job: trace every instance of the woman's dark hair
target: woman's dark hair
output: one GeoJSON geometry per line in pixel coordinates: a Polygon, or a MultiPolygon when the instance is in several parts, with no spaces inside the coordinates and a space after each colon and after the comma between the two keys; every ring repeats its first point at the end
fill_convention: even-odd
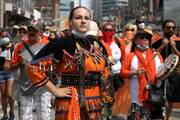
{"type": "Polygon", "coordinates": [[[89,9],[83,6],[78,6],[74,8],[73,8],[70,13],[69,16],[69,21],[72,20],[74,12],[76,9],[82,8],[86,9],[89,13],[89,14],[91,18],[91,14],[89,10],[89,9]]]}
{"type": "Polygon", "coordinates": [[[164,20],[162,24],[162,26],[163,30],[166,24],[171,22],[172,23],[175,25],[176,28],[176,24],[174,20],[170,19],[165,19],[167,20],[164,20]]]}
{"type": "Polygon", "coordinates": [[[54,34],[55,36],[54,40],[55,39],[58,38],[57,32],[55,31],[50,31],[48,38],[49,41],[53,40],[50,38],[51,34],[54,34]]]}

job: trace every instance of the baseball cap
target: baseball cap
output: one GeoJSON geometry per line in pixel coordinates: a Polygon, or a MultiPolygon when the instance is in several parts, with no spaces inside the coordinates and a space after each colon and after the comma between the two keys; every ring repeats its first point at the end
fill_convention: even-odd
{"type": "Polygon", "coordinates": [[[29,28],[33,28],[37,30],[38,30],[38,31],[43,29],[43,26],[40,22],[36,21],[32,23],[28,26],[28,30],[29,28]]]}
{"type": "Polygon", "coordinates": [[[14,25],[13,28],[14,29],[19,29],[19,26],[18,25],[14,25]]]}
{"type": "Polygon", "coordinates": [[[21,29],[25,29],[23,30],[27,31],[27,26],[25,25],[21,25],[20,27],[19,25],[19,30],[21,29]]]}

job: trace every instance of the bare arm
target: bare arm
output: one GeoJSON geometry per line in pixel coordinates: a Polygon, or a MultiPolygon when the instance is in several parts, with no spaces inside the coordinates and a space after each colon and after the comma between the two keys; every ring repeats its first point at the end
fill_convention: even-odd
{"type": "Polygon", "coordinates": [[[6,71],[10,71],[10,61],[9,60],[5,60],[4,65],[4,70],[6,71]]]}
{"type": "Polygon", "coordinates": [[[71,97],[71,89],[69,87],[65,87],[61,88],[57,87],[50,81],[48,81],[45,85],[46,90],[50,92],[56,96],[59,97],[71,97]]]}

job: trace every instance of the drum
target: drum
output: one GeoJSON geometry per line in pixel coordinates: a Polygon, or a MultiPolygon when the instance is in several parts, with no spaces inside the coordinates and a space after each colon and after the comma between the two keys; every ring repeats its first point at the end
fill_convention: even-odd
{"type": "Polygon", "coordinates": [[[178,56],[174,54],[170,54],[165,60],[163,64],[158,68],[157,73],[160,75],[157,75],[157,78],[160,80],[164,80],[169,76],[170,76],[172,72],[176,69],[179,61],[179,57],[178,56]]]}

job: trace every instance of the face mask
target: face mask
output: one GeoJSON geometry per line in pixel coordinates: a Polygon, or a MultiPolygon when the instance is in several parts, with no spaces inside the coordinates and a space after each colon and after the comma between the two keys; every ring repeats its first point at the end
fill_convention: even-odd
{"type": "Polygon", "coordinates": [[[136,46],[139,50],[144,51],[148,49],[150,47],[147,45],[138,45],[140,44],[136,45],[136,46]]]}
{"type": "Polygon", "coordinates": [[[76,30],[77,29],[72,29],[72,33],[80,37],[87,36],[87,34],[85,33],[81,33],[76,30]]]}
{"type": "Polygon", "coordinates": [[[104,42],[108,43],[112,42],[113,37],[115,33],[114,32],[110,32],[108,31],[106,32],[102,32],[103,34],[103,38],[104,42]]]}
{"type": "Polygon", "coordinates": [[[164,33],[165,37],[167,37],[169,40],[173,34],[173,32],[167,32],[169,33],[164,33]]]}
{"type": "Polygon", "coordinates": [[[129,31],[125,32],[125,38],[128,40],[132,40],[134,36],[134,33],[132,31],[129,31]]]}
{"type": "Polygon", "coordinates": [[[4,37],[0,40],[5,44],[6,44],[10,42],[10,41],[9,37],[4,37]]]}
{"type": "Polygon", "coordinates": [[[140,29],[144,29],[145,25],[145,23],[141,22],[143,23],[139,23],[138,26],[140,29]]]}

